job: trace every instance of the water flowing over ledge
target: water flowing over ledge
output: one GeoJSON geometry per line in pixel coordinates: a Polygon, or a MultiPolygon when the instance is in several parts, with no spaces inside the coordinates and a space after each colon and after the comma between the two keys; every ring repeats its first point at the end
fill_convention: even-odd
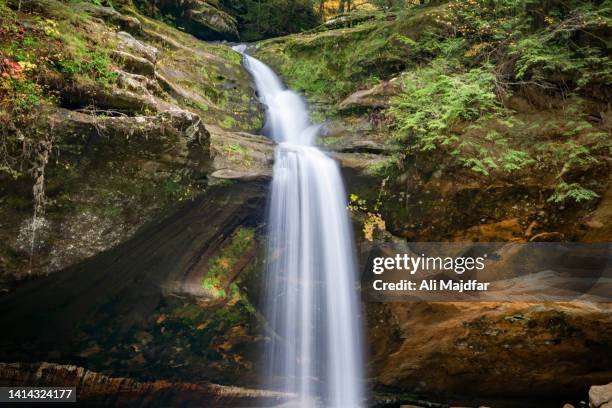
{"type": "Polygon", "coordinates": [[[243,53],[245,66],[253,77],[261,102],[267,106],[265,131],[277,144],[269,204],[268,226],[267,317],[274,335],[267,351],[267,385],[299,395],[299,406],[305,408],[320,406],[339,408],[353,408],[363,406],[363,382],[362,339],[355,267],[353,237],[346,208],[346,193],[337,163],[313,145],[319,126],[310,124],[306,103],[294,92],[285,88],[274,72],[259,60],[245,54],[245,46],[236,46],[236,50],[243,53]]]}

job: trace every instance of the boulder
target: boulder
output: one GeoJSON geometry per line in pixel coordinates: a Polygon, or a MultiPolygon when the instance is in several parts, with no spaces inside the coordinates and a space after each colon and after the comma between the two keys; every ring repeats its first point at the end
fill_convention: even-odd
{"type": "Polygon", "coordinates": [[[117,83],[118,88],[141,94],[150,100],[154,104],[158,106],[158,110],[171,109],[177,108],[176,106],[166,102],[167,96],[164,92],[165,90],[160,81],[158,79],[156,74],[151,77],[118,70],[119,75],[117,83]]]}
{"type": "Polygon", "coordinates": [[[340,120],[333,120],[328,122],[323,126],[320,137],[316,140],[322,148],[332,151],[343,153],[367,153],[383,155],[389,155],[392,151],[387,135],[371,123],[367,117],[357,116],[344,117],[340,120]]]}
{"type": "Polygon", "coordinates": [[[591,386],[589,390],[589,407],[592,408],[604,408],[602,407],[612,406],[612,383],[607,383],[609,384],[591,386]]]}
{"type": "MultiPolygon", "coordinates": [[[[205,42],[161,22],[140,15],[130,2],[113,3],[116,8],[99,7],[89,2],[78,2],[73,5],[80,17],[73,21],[71,13],[55,10],[56,5],[69,12],[70,5],[55,0],[46,2],[23,0],[21,9],[69,25],[74,23],[87,49],[106,55],[109,45],[114,62],[106,67],[117,74],[101,79],[96,73],[69,75],[57,70],[42,70],[37,79],[45,93],[58,98],[58,107],[45,105],[35,115],[36,131],[53,138],[54,159],[50,160],[45,170],[45,190],[47,197],[44,216],[32,217],[32,181],[25,170],[21,180],[2,179],[2,187],[19,206],[0,205],[0,292],[13,280],[30,275],[42,275],[60,270],[130,238],[138,228],[167,209],[196,196],[205,188],[213,165],[209,155],[210,139],[204,123],[218,124],[253,133],[262,127],[263,111],[251,86],[251,78],[242,65],[240,56],[225,45],[205,42]],[[124,16],[118,10],[127,10],[138,19],[124,16]],[[35,238],[35,245],[27,245],[28,238],[35,238]]],[[[228,168],[217,174],[220,178],[247,178],[260,172],[250,160],[230,175],[228,168]]]]}
{"type": "Polygon", "coordinates": [[[225,40],[234,41],[239,39],[236,21],[234,17],[227,13],[219,7],[217,2],[202,0],[190,0],[186,1],[166,0],[156,2],[155,7],[161,15],[170,15],[174,17],[178,25],[184,30],[201,39],[208,40],[225,40]]]}
{"type": "Polygon", "coordinates": [[[369,169],[370,169],[377,164],[386,161],[387,157],[382,155],[367,153],[354,153],[334,152],[330,154],[338,160],[342,168],[353,170],[360,173],[368,173],[369,169]]]}
{"type": "MultiPolygon", "coordinates": [[[[121,70],[117,70],[118,77],[115,83],[111,85],[103,85],[96,82],[76,80],[66,83],[60,78],[48,77],[43,79],[50,88],[58,91],[60,95],[61,106],[70,109],[83,109],[103,111],[113,114],[121,113],[131,115],[146,112],[156,112],[178,108],[164,94],[164,90],[156,76],[150,77],[121,70]]],[[[146,59],[131,57],[126,64],[136,70],[144,69],[149,71],[154,68],[146,59]]],[[[125,53],[117,52],[115,58],[125,58],[125,53]]]]}
{"type": "MultiPolygon", "coordinates": [[[[177,156],[182,156],[186,159],[189,154],[189,147],[192,143],[198,145],[200,166],[203,172],[208,160],[207,156],[209,149],[210,135],[198,115],[191,112],[178,109],[165,111],[153,116],[119,116],[115,117],[109,116],[97,117],[93,115],[61,109],[49,118],[50,127],[56,132],[63,134],[78,134],[83,137],[94,134],[109,138],[145,138],[150,141],[148,148],[153,146],[153,142],[157,140],[174,138],[179,141],[176,152],[177,156]]],[[[169,153],[168,146],[164,146],[165,151],[169,153]]],[[[185,164],[186,160],[181,160],[181,164],[185,164]]]]}

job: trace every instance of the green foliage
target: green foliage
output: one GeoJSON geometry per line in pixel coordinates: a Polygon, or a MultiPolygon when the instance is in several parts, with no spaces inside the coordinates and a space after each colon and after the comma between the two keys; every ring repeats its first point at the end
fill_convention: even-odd
{"type": "Polygon", "coordinates": [[[242,145],[238,143],[233,143],[229,145],[228,144],[227,151],[231,153],[241,154],[245,154],[246,152],[242,145]]]}
{"type": "Polygon", "coordinates": [[[13,92],[11,96],[12,108],[14,113],[19,114],[27,112],[36,107],[41,103],[42,93],[42,88],[34,82],[28,79],[22,78],[24,79],[16,79],[11,81],[13,92]]]}
{"type": "Polygon", "coordinates": [[[465,45],[465,39],[461,38],[453,38],[453,37],[442,39],[436,34],[429,32],[424,32],[417,41],[407,36],[398,33],[397,37],[398,41],[409,49],[412,57],[421,60],[430,60],[435,57],[444,56],[447,60],[447,64],[451,64],[456,57],[465,45]]]}
{"type": "Polygon", "coordinates": [[[240,228],[232,236],[229,243],[221,250],[219,255],[212,258],[208,264],[209,267],[202,281],[202,287],[212,293],[216,297],[223,298],[229,295],[232,298],[238,295],[239,289],[235,282],[231,284],[228,283],[229,276],[233,269],[244,253],[253,248],[255,243],[255,234],[253,229],[247,228],[240,228]]]}
{"type": "Polygon", "coordinates": [[[397,155],[393,155],[388,158],[384,160],[381,160],[369,165],[366,170],[367,174],[377,176],[383,178],[389,176],[398,165],[400,159],[397,155]]]}
{"type": "Polygon", "coordinates": [[[437,60],[431,66],[408,72],[402,76],[402,91],[396,96],[391,99],[391,111],[396,119],[396,138],[402,142],[412,137],[417,148],[423,151],[433,150],[442,145],[447,145],[456,140],[450,131],[451,126],[460,120],[474,120],[486,115],[493,115],[500,109],[493,88],[494,77],[489,66],[475,68],[463,73],[449,73],[443,60],[437,60]]]}
{"type": "Polygon", "coordinates": [[[558,184],[558,185],[554,193],[548,198],[547,202],[559,203],[563,203],[569,200],[572,200],[578,203],[592,200],[599,197],[597,193],[584,187],[577,183],[570,183],[562,182],[558,184]]]}
{"type": "Polygon", "coordinates": [[[69,77],[73,77],[82,76],[90,78],[102,85],[107,86],[115,83],[118,77],[118,73],[112,69],[112,64],[108,55],[104,53],[95,51],[91,51],[71,58],[66,58],[58,62],[58,70],[69,77]]]}
{"type": "Polygon", "coordinates": [[[224,146],[224,150],[225,150],[229,159],[232,163],[241,164],[247,166],[251,166],[251,160],[248,153],[247,149],[239,143],[235,142],[224,146]]]}
{"type": "Polygon", "coordinates": [[[192,176],[189,170],[185,169],[181,169],[170,174],[162,183],[162,191],[166,202],[171,203],[194,199],[197,194],[197,188],[192,185],[192,176]]]}
{"type": "Polygon", "coordinates": [[[578,51],[571,48],[569,42],[558,43],[551,41],[547,41],[543,35],[535,35],[520,40],[516,45],[511,48],[511,54],[517,57],[515,65],[515,76],[521,80],[526,79],[544,84],[554,73],[564,74],[579,86],[584,86],[594,81],[605,82],[612,80],[612,61],[608,56],[602,55],[598,49],[586,47],[578,51]]]}
{"type": "Polygon", "coordinates": [[[507,172],[511,172],[520,170],[533,163],[534,161],[527,152],[511,149],[510,149],[502,154],[500,159],[502,168],[507,172]]]}
{"type": "Polygon", "coordinates": [[[476,157],[468,157],[466,158],[460,158],[460,160],[465,167],[469,168],[474,172],[482,174],[486,176],[489,175],[489,169],[498,167],[491,158],[480,159],[476,157]]]}
{"type": "Polygon", "coordinates": [[[527,77],[529,73],[532,78],[542,80],[545,76],[545,72],[559,72],[570,73],[583,68],[582,64],[583,60],[573,61],[570,49],[566,46],[558,44],[547,44],[540,38],[536,36],[530,36],[519,41],[513,48],[512,52],[518,57],[516,63],[516,76],[521,79],[527,77]]]}
{"type": "Polygon", "coordinates": [[[534,147],[538,164],[541,169],[560,168],[559,176],[569,172],[574,169],[595,164],[599,161],[592,155],[591,150],[588,146],[576,143],[573,139],[561,143],[550,141],[537,143],[534,147]]]}
{"type": "Polygon", "coordinates": [[[612,61],[606,49],[610,46],[600,34],[612,27],[610,16],[612,8],[609,2],[598,3],[577,1],[536,3],[532,0],[506,0],[495,2],[494,7],[486,0],[478,0],[470,2],[456,0],[449,3],[448,11],[440,17],[446,25],[455,27],[461,37],[468,39],[472,46],[465,56],[472,58],[486,58],[495,57],[506,63],[509,58],[514,64],[512,72],[503,72],[514,82],[524,82],[544,84],[550,87],[557,87],[560,78],[563,82],[574,82],[579,88],[591,83],[609,83],[612,78],[612,61]]]}
{"type": "MultiPolygon", "coordinates": [[[[421,66],[401,74],[401,92],[391,99],[390,111],[395,119],[394,135],[398,150],[409,153],[446,149],[460,165],[487,177],[494,171],[513,173],[530,168],[556,172],[560,176],[598,164],[592,149],[605,149],[602,136],[595,142],[577,141],[585,133],[596,135],[592,124],[582,116],[585,108],[568,104],[568,120],[558,123],[552,121],[523,124],[516,120],[513,112],[502,107],[499,97],[509,94],[514,88],[534,83],[542,89],[567,95],[570,88],[579,89],[590,84],[611,82],[612,71],[609,54],[603,51],[609,46],[602,40],[601,33],[610,28],[610,3],[601,4],[574,2],[544,4],[534,13],[532,0],[505,0],[492,4],[485,0],[466,2],[455,0],[432,12],[437,22],[447,29],[441,33],[432,27],[418,35],[404,35],[401,31],[397,36],[398,41],[421,66]],[[555,134],[566,139],[546,139],[542,134],[555,134]],[[527,133],[534,139],[528,140],[527,133]]],[[[573,187],[570,197],[586,198],[573,187]]]]}

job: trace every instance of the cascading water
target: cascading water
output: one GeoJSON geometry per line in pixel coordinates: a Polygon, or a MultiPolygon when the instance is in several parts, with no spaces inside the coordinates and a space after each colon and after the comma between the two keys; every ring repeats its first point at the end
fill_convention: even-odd
{"type": "Polygon", "coordinates": [[[283,390],[298,395],[298,407],[357,408],[363,405],[361,333],[353,248],[353,239],[346,208],[345,190],[337,163],[312,144],[319,128],[310,124],[306,105],[298,95],[285,87],[271,69],[259,60],[244,54],[244,46],[236,46],[236,50],[243,53],[245,66],[252,76],[261,101],[267,106],[265,131],[277,144],[270,199],[268,235],[267,318],[273,333],[267,355],[270,382],[281,386],[283,390]]]}

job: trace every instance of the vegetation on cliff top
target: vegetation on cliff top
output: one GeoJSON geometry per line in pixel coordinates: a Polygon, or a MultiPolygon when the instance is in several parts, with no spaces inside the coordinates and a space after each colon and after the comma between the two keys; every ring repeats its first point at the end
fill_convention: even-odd
{"type": "MultiPolygon", "coordinates": [[[[432,205],[451,211],[448,203],[425,200],[423,195],[417,203],[407,198],[418,190],[413,184],[408,192],[404,184],[417,180],[435,190],[436,180],[454,179],[453,189],[492,185],[538,186],[542,202],[533,207],[591,209],[606,190],[612,144],[608,116],[610,96],[608,84],[612,79],[609,37],[612,21],[612,4],[608,1],[535,2],[529,0],[510,0],[499,2],[454,0],[346,15],[345,24],[328,30],[325,26],[315,32],[262,41],[256,55],[274,66],[291,86],[303,92],[314,108],[349,124],[367,116],[371,133],[384,141],[393,154],[386,163],[378,163],[373,171],[389,181],[383,199],[383,213],[418,232],[420,224],[408,221],[432,205]],[[390,80],[391,95],[373,106],[357,91],[372,90],[390,80]],[[345,101],[363,98],[363,110],[347,109],[345,101]],[[406,203],[394,204],[398,193],[406,203]]],[[[516,214],[515,206],[509,197],[507,214],[516,214]]],[[[487,211],[481,205],[479,220],[489,218],[487,211]]],[[[543,221],[550,222],[551,216],[537,216],[543,221]]]]}

